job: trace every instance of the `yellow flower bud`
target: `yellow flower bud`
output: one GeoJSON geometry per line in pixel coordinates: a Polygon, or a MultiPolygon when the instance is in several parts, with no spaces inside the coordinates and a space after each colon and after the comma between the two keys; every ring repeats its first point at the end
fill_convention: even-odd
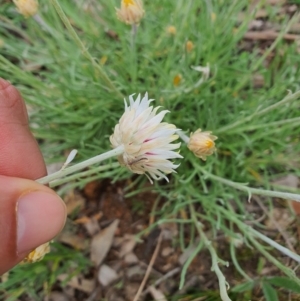
{"type": "Polygon", "coordinates": [[[168,26],[166,30],[168,34],[175,35],[176,33],[176,28],[173,26],[168,26]]]}
{"type": "Polygon", "coordinates": [[[208,156],[212,154],[216,151],[215,143],[213,142],[218,138],[215,136],[210,134],[212,133],[208,131],[202,133],[201,129],[198,129],[195,133],[191,133],[189,142],[188,143],[188,147],[195,155],[195,156],[200,158],[205,161],[206,161],[206,156],[208,156]]]}
{"type": "Polygon", "coordinates": [[[177,74],[173,79],[173,85],[175,86],[179,86],[180,82],[181,84],[182,78],[181,74],[177,74]]]}
{"type": "Polygon", "coordinates": [[[127,24],[139,24],[145,12],[144,13],[143,5],[141,0],[122,0],[121,3],[121,7],[120,9],[116,9],[116,13],[119,20],[127,24]]]}
{"type": "Polygon", "coordinates": [[[192,41],[188,40],[186,43],[186,51],[189,52],[190,52],[194,49],[194,45],[192,41]]]}
{"type": "Polygon", "coordinates": [[[20,14],[27,18],[32,16],[36,14],[38,10],[38,1],[36,0],[13,0],[13,1],[17,8],[20,14]]]}

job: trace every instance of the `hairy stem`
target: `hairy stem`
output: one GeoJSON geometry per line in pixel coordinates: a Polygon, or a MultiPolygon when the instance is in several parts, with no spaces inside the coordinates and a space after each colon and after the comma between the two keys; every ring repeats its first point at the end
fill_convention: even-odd
{"type": "Polygon", "coordinates": [[[221,207],[218,208],[227,218],[237,225],[243,234],[248,238],[258,251],[262,254],[279,269],[289,277],[295,281],[300,285],[300,281],[295,274],[296,273],[287,267],[275,258],[267,251],[266,251],[264,246],[258,242],[255,238],[255,236],[258,237],[270,245],[291,258],[299,262],[300,257],[286,248],[280,245],[271,239],[260,233],[251,227],[250,227],[236,217],[234,210],[229,206],[230,210],[227,210],[221,207]]]}
{"type": "Polygon", "coordinates": [[[195,212],[195,210],[192,204],[190,204],[190,211],[192,219],[193,219],[198,232],[205,245],[209,251],[211,255],[212,261],[212,266],[211,270],[215,272],[219,282],[220,296],[222,300],[223,301],[232,301],[229,297],[227,293],[227,289],[228,283],[227,283],[224,275],[220,269],[218,262],[222,262],[219,258],[214,248],[204,232],[200,223],[197,219],[195,212]]]}
{"type": "Polygon", "coordinates": [[[104,166],[99,166],[95,168],[68,176],[64,177],[63,179],[59,179],[51,182],[49,186],[52,188],[75,180],[93,175],[94,175],[100,172],[106,171],[119,166],[119,163],[111,163],[113,164],[102,165],[104,166]]]}
{"type": "Polygon", "coordinates": [[[50,175],[44,177],[37,180],[37,182],[43,184],[47,184],[54,180],[56,180],[63,177],[75,172],[83,169],[91,165],[98,163],[111,157],[117,156],[123,153],[124,149],[123,145],[120,146],[112,150],[89,159],[77,164],[67,168],[61,170],[50,175]]]}
{"type": "Polygon", "coordinates": [[[197,168],[204,174],[208,177],[226,185],[236,188],[236,189],[248,192],[249,196],[249,200],[251,198],[251,194],[256,194],[265,196],[276,197],[284,199],[293,200],[299,202],[300,202],[300,195],[286,192],[272,191],[270,190],[260,189],[249,187],[246,184],[234,182],[214,175],[204,169],[198,165],[197,164],[197,168]]]}

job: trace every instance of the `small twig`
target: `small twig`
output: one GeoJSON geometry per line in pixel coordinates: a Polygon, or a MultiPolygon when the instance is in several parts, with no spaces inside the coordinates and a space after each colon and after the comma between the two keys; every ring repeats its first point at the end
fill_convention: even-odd
{"type": "MultiPolygon", "coordinates": [[[[159,285],[166,280],[177,274],[182,270],[180,269],[182,268],[179,267],[175,268],[164,275],[160,278],[155,281],[155,282],[150,286],[155,287],[159,285]]],[[[149,288],[150,288],[149,286],[144,292],[143,290],[142,296],[144,296],[149,292],[149,288]]]]}
{"type": "MultiPolygon", "coordinates": [[[[244,38],[244,39],[253,40],[274,40],[278,38],[278,37],[281,33],[271,30],[266,30],[264,31],[249,31],[245,33],[244,38]]],[[[287,34],[287,33],[282,36],[282,38],[285,40],[290,41],[294,41],[300,38],[300,36],[299,35],[291,34],[287,34]]]]}
{"type": "Polygon", "coordinates": [[[249,225],[253,225],[259,223],[265,219],[266,218],[266,214],[264,213],[263,215],[258,218],[254,220],[249,220],[245,221],[245,224],[249,225]]]}
{"type": "Polygon", "coordinates": [[[291,243],[286,233],[272,216],[269,212],[268,210],[263,204],[258,197],[254,196],[252,196],[253,198],[264,212],[269,218],[271,222],[272,222],[284,239],[288,247],[292,252],[297,253],[291,243]]]}
{"type": "Polygon", "coordinates": [[[158,255],[158,254],[161,244],[163,236],[163,232],[161,232],[158,238],[158,241],[155,249],[149,264],[144,277],[140,286],[133,300],[134,301],[138,301],[139,297],[140,297],[146,283],[150,274],[155,261],[158,255]]]}

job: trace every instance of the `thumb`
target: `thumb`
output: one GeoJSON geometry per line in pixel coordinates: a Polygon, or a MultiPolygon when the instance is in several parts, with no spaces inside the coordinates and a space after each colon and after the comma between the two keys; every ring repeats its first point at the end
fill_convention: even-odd
{"type": "Polygon", "coordinates": [[[19,262],[29,253],[35,248],[44,243],[50,240],[61,230],[64,225],[66,216],[66,210],[65,205],[61,199],[50,189],[33,181],[19,178],[8,177],[0,175],[0,185],[1,189],[0,200],[0,275],[11,268],[19,262]]]}

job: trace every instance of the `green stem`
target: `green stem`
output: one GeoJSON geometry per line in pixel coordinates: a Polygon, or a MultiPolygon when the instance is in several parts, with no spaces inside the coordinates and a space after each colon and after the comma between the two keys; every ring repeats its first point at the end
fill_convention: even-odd
{"type": "Polygon", "coordinates": [[[300,258],[298,255],[285,248],[269,238],[250,227],[236,217],[235,211],[229,205],[230,211],[226,210],[225,208],[219,207],[218,208],[227,218],[237,225],[242,232],[252,243],[257,249],[260,252],[271,262],[278,268],[288,276],[299,284],[300,284],[300,281],[292,270],[284,265],[275,258],[268,252],[265,249],[253,236],[258,237],[266,242],[270,245],[291,258],[299,262],[300,258]]]}
{"type": "Polygon", "coordinates": [[[37,15],[33,16],[33,19],[37,22],[39,26],[50,34],[54,37],[57,37],[58,36],[58,32],[48,25],[40,14],[35,14],[37,15]]]}
{"type": "Polygon", "coordinates": [[[295,201],[300,202],[300,195],[286,192],[272,191],[270,190],[260,189],[249,187],[246,184],[234,182],[214,175],[210,173],[198,165],[197,164],[197,168],[204,174],[208,177],[226,185],[233,187],[239,190],[248,192],[250,200],[251,194],[255,194],[272,197],[276,197],[295,201]]]}
{"type": "Polygon", "coordinates": [[[248,281],[252,282],[254,280],[248,276],[244,271],[239,264],[239,263],[236,257],[235,251],[235,247],[233,242],[231,242],[230,245],[230,252],[232,260],[233,263],[237,271],[248,281]]]}
{"type": "Polygon", "coordinates": [[[232,301],[229,297],[227,293],[227,289],[228,283],[227,283],[224,275],[220,269],[218,264],[219,262],[223,262],[218,256],[213,246],[212,245],[211,241],[209,241],[206,235],[202,229],[202,227],[200,223],[197,219],[195,212],[195,210],[192,204],[190,204],[190,213],[199,234],[205,245],[209,251],[211,255],[212,261],[212,267],[211,269],[215,272],[219,282],[220,298],[221,296],[222,301],[232,301]]]}
{"type": "Polygon", "coordinates": [[[290,278],[295,281],[298,285],[300,285],[300,281],[299,279],[291,269],[287,267],[276,259],[270,253],[265,250],[263,246],[256,241],[251,235],[248,235],[248,238],[251,242],[261,254],[262,254],[279,269],[284,273],[290,278]]]}
{"type": "Polygon", "coordinates": [[[187,273],[188,268],[191,264],[194,259],[201,250],[203,246],[204,245],[203,240],[201,240],[197,242],[197,248],[196,246],[192,253],[186,261],[183,266],[180,278],[180,282],[179,289],[182,289],[184,285],[186,273],[187,273]]]}
{"type": "Polygon", "coordinates": [[[131,49],[130,54],[131,52],[132,68],[132,82],[134,85],[134,86],[136,85],[137,77],[137,56],[136,43],[136,39],[138,27],[136,24],[134,24],[132,25],[131,36],[131,41],[130,45],[131,49]]]}
{"type": "Polygon", "coordinates": [[[279,244],[275,241],[266,236],[252,228],[248,227],[247,231],[248,230],[254,234],[254,235],[267,243],[285,255],[298,262],[299,264],[300,262],[300,256],[279,244]]]}
{"type": "Polygon", "coordinates": [[[98,64],[88,51],[78,36],[60,5],[57,0],[50,0],[50,1],[54,7],[62,21],[66,27],[72,37],[81,50],[83,55],[88,59],[90,60],[92,64],[98,71],[100,76],[104,82],[110,90],[114,91],[118,97],[123,97],[122,93],[117,89],[113,83],[106,74],[102,67],[98,64]]]}
{"type": "Polygon", "coordinates": [[[68,176],[62,179],[59,179],[51,182],[49,186],[52,188],[78,179],[81,178],[90,176],[110,169],[115,168],[119,166],[119,163],[114,163],[106,165],[100,166],[99,166],[95,168],[68,176]]]}
{"type": "Polygon", "coordinates": [[[264,115],[264,114],[268,113],[273,110],[296,99],[300,96],[300,91],[298,91],[294,93],[289,93],[285,98],[278,102],[266,108],[252,114],[247,117],[240,119],[235,122],[224,127],[216,131],[216,134],[219,134],[225,132],[242,124],[244,124],[252,120],[253,118],[264,115]]]}
{"type": "Polygon", "coordinates": [[[177,132],[177,134],[187,145],[189,142],[190,138],[186,135],[185,135],[183,131],[182,132],[181,130],[177,132]]]}
{"type": "Polygon", "coordinates": [[[89,159],[77,164],[67,168],[61,170],[50,175],[44,177],[37,180],[38,183],[43,184],[47,184],[54,180],[56,180],[63,177],[75,172],[83,169],[91,165],[98,163],[111,157],[117,156],[123,153],[124,149],[123,145],[120,146],[112,150],[89,159]]]}

